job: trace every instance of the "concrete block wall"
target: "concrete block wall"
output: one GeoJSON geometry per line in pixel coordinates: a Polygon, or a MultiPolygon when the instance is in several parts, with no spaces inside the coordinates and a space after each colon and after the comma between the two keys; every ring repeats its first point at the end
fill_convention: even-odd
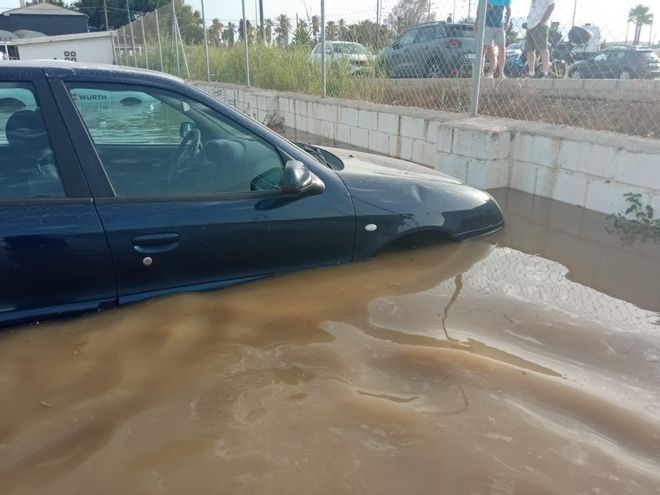
{"type": "Polygon", "coordinates": [[[456,114],[330,98],[321,98],[291,93],[268,91],[225,84],[198,83],[200,87],[263,123],[267,123],[274,117],[286,127],[318,136],[340,147],[344,144],[422,164],[456,177],[475,187],[486,189],[506,187],[609,214],[623,211],[626,206],[623,194],[630,192],[642,194],[642,201],[660,212],[660,141],[616,134],[540,123],[483,117],[472,118],[464,114],[456,114]]]}

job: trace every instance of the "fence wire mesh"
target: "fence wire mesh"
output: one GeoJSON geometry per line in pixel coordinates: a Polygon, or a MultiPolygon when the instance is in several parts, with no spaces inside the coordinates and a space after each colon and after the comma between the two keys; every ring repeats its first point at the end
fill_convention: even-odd
{"type": "Polygon", "coordinates": [[[610,131],[651,138],[660,138],[660,86],[654,79],[660,78],[660,50],[654,25],[654,11],[660,11],[660,1],[654,0],[647,6],[606,0],[597,4],[583,0],[511,0],[509,16],[505,0],[487,1],[484,52],[477,45],[479,0],[376,0],[368,4],[353,4],[345,0],[325,1],[325,26],[321,25],[321,0],[281,5],[267,5],[262,23],[257,2],[247,4],[244,23],[240,1],[206,3],[206,20],[201,20],[201,0],[177,0],[150,12],[132,12],[133,21],[114,32],[116,63],[160,70],[190,79],[206,79],[204,32],[206,28],[210,80],[239,84],[247,84],[243,40],[247,38],[250,84],[259,88],[322,95],[321,51],[325,51],[327,96],[458,113],[469,112],[476,78],[480,78],[479,114],[513,119],[536,121],[610,131]],[[321,32],[325,33],[325,46],[320,45],[321,32]]]}

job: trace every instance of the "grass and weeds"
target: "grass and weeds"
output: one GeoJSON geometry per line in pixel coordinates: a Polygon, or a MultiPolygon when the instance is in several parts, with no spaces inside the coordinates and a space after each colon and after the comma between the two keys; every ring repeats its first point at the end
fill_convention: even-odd
{"type": "Polygon", "coordinates": [[[628,243],[632,243],[638,240],[644,241],[649,240],[656,242],[660,241],[660,218],[655,216],[655,212],[652,206],[642,204],[642,194],[629,192],[624,195],[628,207],[624,213],[620,213],[607,217],[611,222],[611,228],[607,228],[609,232],[618,234],[622,239],[628,243]]]}
{"type": "MultiPolygon", "coordinates": [[[[535,121],[609,131],[642,137],[660,139],[660,101],[652,98],[641,101],[621,100],[591,96],[587,98],[568,97],[544,94],[529,87],[518,88],[514,85],[504,85],[496,91],[484,91],[480,99],[480,114],[504,118],[535,121]]],[[[384,78],[374,65],[365,68],[365,75],[352,76],[346,63],[333,63],[328,65],[327,80],[327,94],[332,97],[461,113],[468,112],[470,104],[470,81],[465,79],[421,81],[409,86],[384,78]]],[[[254,45],[249,48],[250,82],[253,87],[321,96],[321,72],[319,64],[310,63],[311,47],[304,46],[272,47],[254,45]]],[[[212,81],[245,85],[243,46],[238,44],[231,48],[210,48],[210,72],[212,81]]],[[[188,76],[182,54],[177,65],[176,55],[170,50],[163,54],[164,72],[195,80],[203,80],[206,76],[204,48],[199,45],[185,47],[190,76],[188,76]]],[[[149,54],[150,68],[160,69],[159,53],[152,49],[149,54]]],[[[138,66],[145,67],[147,62],[143,56],[138,58],[138,66]]],[[[135,65],[131,58],[128,64],[135,65]]]]}

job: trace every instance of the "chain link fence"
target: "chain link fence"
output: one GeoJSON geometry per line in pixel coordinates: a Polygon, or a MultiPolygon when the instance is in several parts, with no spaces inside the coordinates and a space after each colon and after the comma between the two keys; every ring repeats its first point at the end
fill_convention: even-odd
{"type": "Polygon", "coordinates": [[[437,110],[543,122],[610,131],[649,138],[660,138],[660,82],[660,64],[654,15],[660,8],[658,0],[642,5],[604,0],[597,5],[585,0],[558,0],[549,11],[552,0],[511,0],[509,12],[504,0],[376,0],[369,4],[352,4],[344,0],[301,2],[298,13],[267,5],[266,16],[260,16],[259,6],[232,2],[209,5],[203,20],[201,0],[177,0],[149,13],[132,13],[134,21],[114,32],[115,57],[118,64],[156,69],[190,79],[246,84],[261,88],[437,110]]]}

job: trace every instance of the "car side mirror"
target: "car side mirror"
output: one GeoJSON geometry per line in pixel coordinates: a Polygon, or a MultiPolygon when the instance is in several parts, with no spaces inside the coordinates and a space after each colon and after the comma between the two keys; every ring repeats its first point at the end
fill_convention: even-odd
{"type": "Polygon", "coordinates": [[[296,160],[289,160],[284,167],[284,172],[282,180],[282,192],[286,194],[301,195],[321,194],[325,189],[325,184],[301,162],[296,160]]]}

